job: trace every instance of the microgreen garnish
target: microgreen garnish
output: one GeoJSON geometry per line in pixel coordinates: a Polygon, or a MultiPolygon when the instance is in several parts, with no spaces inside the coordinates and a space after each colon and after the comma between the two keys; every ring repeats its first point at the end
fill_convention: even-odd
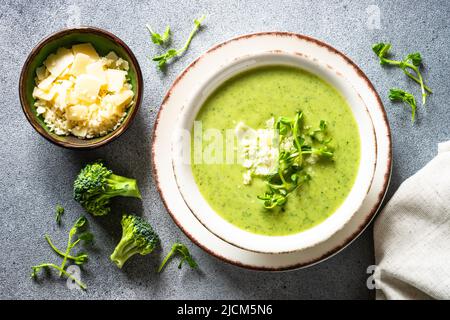
{"type": "Polygon", "coordinates": [[[196,262],[191,255],[187,247],[183,244],[176,242],[178,243],[174,243],[169,253],[165,257],[157,271],[158,273],[162,271],[162,270],[166,264],[171,258],[177,254],[181,256],[181,259],[178,266],[179,270],[181,268],[184,262],[187,262],[190,267],[193,268],[197,268],[198,266],[196,262]]]}
{"type": "Polygon", "coordinates": [[[86,289],[86,285],[65,270],[65,266],[68,259],[79,265],[85,264],[88,260],[88,254],[81,252],[74,256],[70,254],[72,250],[80,241],[87,242],[92,242],[93,238],[93,234],[89,232],[78,233],[87,226],[87,219],[83,216],[78,219],[70,230],[69,235],[67,247],[66,251],[64,252],[57,248],[53,243],[49,235],[45,235],[45,239],[54,252],[58,255],[64,259],[61,266],[51,263],[43,263],[32,267],[32,272],[31,277],[35,279],[37,277],[37,273],[42,269],[47,269],[51,268],[55,269],[59,271],[59,276],[64,275],[76,282],[82,289],[86,289]],[[77,240],[73,241],[73,236],[77,236],[77,240]]]}
{"type": "MultiPolygon", "coordinates": [[[[157,62],[158,66],[160,69],[164,69],[167,64],[170,60],[174,58],[182,55],[188,48],[193,38],[201,26],[202,21],[205,19],[205,15],[200,18],[194,20],[194,27],[189,36],[183,47],[179,49],[176,49],[172,48],[165,52],[164,54],[156,56],[152,59],[153,61],[157,62]]],[[[152,40],[153,42],[153,37],[152,40]]]]}
{"type": "Polygon", "coordinates": [[[310,137],[314,140],[320,143],[327,144],[333,139],[326,137],[327,124],[326,121],[322,120],[321,119],[319,126],[319,128],[311,131],[309,134],[310,137]]]}
{"type": "Polygon", "coordinates": [[[311,179],[311,176],[306,172],[303,158],[306,156],[311,156],[330,159],[333,157],[333,150],[329,145],[331,139],[327,137],[327,124],[323,119],[320,123],[319,128],[308,132],[303,124],[303,113],[298,110],[294,118],[282,117],[278,118],[274,125],[279,135],[279,145],[278,168],[276,173],[268,177],[266,181],[268,188],[264,195],[257,198],[263,201],[265,209],[272,209],[276,207],[283,207],[287,201],[287,197],[303,184],[311,179]],[[286,141],[289,142],[286,147],[286,141]]]}
{"type": "MultiPolygon", "coordinates": [[[[66,262],[71,251],[79,242],[83,240],[82,238],[78,237],[78,239],[74,241],[72,241],[73,237],[83,228],[87,225],[87,221],[86,217],[82,216],[75,222],[74,226],[70,229],[68,239],[67,247],[65,252],[63,261],[61,265],[61,269],[64,270],[66,262]]],[[[60,277],[63,274],[60,270],[60,277]]],[[[91,242],[92,238],[88,240],[91,242]]]]}
{"type": "Polygon", "coordinates": [[[411,119],[413,123],[415,120],[415,116],[417,107],[415,98],[412,94],[401,89],[393,88],[391,88],[390,91],[389,95],[389,99],[392,101],[398,101],[403,102],[411,107],[411,119]]]}
{"type": "Polygon", "coordinates": [[[88,255],[85,253],[80,253],[75,256],[69,255],[65,255],[65,253],[63,252],[54,245],[49,235],[45,235],[45,238],[47,242],[53,250],[56,253],[61,257],[67,257],[67,259],[72,261],[76,264],[78,265],[82,265],[88,261],[88,255]]]}
{"type": "Polygon", "coordinates": [[[378,57],[381,65],[388,65],[395,66],[399,68],[410,78],[416,82],[421,86],[422,99],[422,103],[424,106],[426,102],[427,92],[432,94],[432,90],[425,84],[421,73],[419,68],[422,64],[422,59],[421,54],[417,52],[409,54],[402,60],[396,60],[388,59],[389,51],[392,45],[388,43],[377,43],[372,46],[372,49],[378,57]],[[412,71],[416,74],[415,75],[409,71],[412,71]]]}
{"type": "Polygon", "coordinates": [[[61,268],[61,267],[51,263],[43,263],[43,264],[32,266],[32,271],[31,276],[32,280],[37,278],[37,273],[42,269],[46,269],[53,268],[61,272],[59,273],[66,276],[69,278],[79,285],[79,287],[83,289],[84,290],[88,289],[87,288],[86,284],[85,284],[71,274],[69,273],[65,270],[61,268]]]}
{"type": "Polygon", "coordinates": [[[55,219],[57,224],[59,225],[61,224],[61,220],[63,213],[64,215],[65,210],[62,206],[58,205],[56,206],[55,215],[55,219]]]}
{"type": "Polygon", "coordinates": [[[169,26],[166,27],[165,31],[162,35],[153,31],[149,25],[146,26],[149,32],[153,43],[161,46],[167,44],[168,40],[169,42],[171,32],[169,26]]]}

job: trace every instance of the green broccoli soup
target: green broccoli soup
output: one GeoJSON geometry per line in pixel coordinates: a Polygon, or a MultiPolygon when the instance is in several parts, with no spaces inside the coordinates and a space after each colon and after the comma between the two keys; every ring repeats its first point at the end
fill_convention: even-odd
{"type": "Polygon", "coordinates": [[[191,165],[194,178],[202,195],[213,209],[226,220],[240,228],[253,233],[267,235],[287,235],[301,232],[322,222],[340,206],[351,190],[359,167],[360,147],[358,127],[350,109],[345,100],[335,88],[315,75],[294,67],[276,65],[256,68],[237,75],[224,83],[207,98],[196,118],[191,147],[191,165]],[[201,143],[193,142],[201,137],[201,143]],[[221,152],[217,147],[223,147],[221,152]],[[213,160],[207,157],[212,155],[213,160]]]}

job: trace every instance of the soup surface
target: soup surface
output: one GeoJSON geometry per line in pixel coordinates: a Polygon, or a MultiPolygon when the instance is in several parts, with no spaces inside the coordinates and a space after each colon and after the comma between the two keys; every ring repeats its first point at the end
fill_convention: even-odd
{"type": "MultiPolygon", "coordinates": [[[[243,174],[246,170],[239,162],[227,163],[225,151],[221,163],[209,164],[192,160],[192,172],[200,191],[214,211],[231,223],[249,232],[266,235],[287,235],[300,232],[319,224],[332,214],[343,202],[349,193],[355,180],[359,165],[360,153],[360,143],[357,124],[347,103],[336,89],[318,77],[298,68],[283,66],[268,66],[247,71],[236,76],[225,82],[208,97],[197,116],[196,121],[201,121],[203,134],[209,129],[218,129],[225,138],[227,130],[233,130],[240,121],[253,128],[266,128],[268,119],[284,116],[291,117],[299,110],[303,111],[305,126],[317,127],[321,120],[326,120],[328,127],[328,133],[332,140],[330,144],[334,150],[334,161],[318,161],[308,170],[312,179],[290,194],[284,207],[270,210],[264,208],[263,203],[256,197],[268,191],[264,178],[254,177],[249,185],[243,184],[243,174]]],[[[218,142],[209,136],[203,135],[202,149],[203,153],[210,152],[212,144],[218,142]]],[[[192,159],[194,154],[194,142],[191,148],[192,159]]]]}

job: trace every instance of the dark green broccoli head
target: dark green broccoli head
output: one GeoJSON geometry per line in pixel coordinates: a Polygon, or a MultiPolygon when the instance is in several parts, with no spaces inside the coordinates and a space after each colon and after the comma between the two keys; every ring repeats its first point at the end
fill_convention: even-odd
{"type": "Polygon", "coordinates": [[[142,198],[141,197],[136,180],[120,176],[113,174],[111,170],[107,169],[102,162],[98,161],[87,165],[81,170],[74,183],[74,199],[80,203],[85,208],[87,212],[97,216],[105,215],[110,212],[109,204],[111,198],[118,196],[142,198]]]}
{"type": "Polygon", "coordinates": [[[152,252],[156,248],[160,241],[158,236],[149,223],[140,217],[132,215],[124,215],[122,219],[122,237],[111,256],[111,260],[120,268],[122,268],[123,264],[132,256],[136,254],[146,255],[152,252]]]}

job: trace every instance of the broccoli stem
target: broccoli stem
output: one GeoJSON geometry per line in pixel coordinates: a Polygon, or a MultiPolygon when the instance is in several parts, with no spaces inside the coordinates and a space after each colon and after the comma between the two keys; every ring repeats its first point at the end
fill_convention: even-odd
{"type": "Polygon", "coordinates": [[[121,240],[110,257],[113,262],[120,268],[122,268],[125,262],[132,256],[138,253],[139,253],[139,248],[136,246],[135,241],[132,237],[128,237],[126,238],[122,238],[121,240]]]}
{"type": "Polygon", "coordinates": [[[119,196],[128,197],[134,197],[142,199],[136,180],[129,178],[113,174],[111,174],[107,179],[107,188],[106,193],[111,197],[119,196]]]}

